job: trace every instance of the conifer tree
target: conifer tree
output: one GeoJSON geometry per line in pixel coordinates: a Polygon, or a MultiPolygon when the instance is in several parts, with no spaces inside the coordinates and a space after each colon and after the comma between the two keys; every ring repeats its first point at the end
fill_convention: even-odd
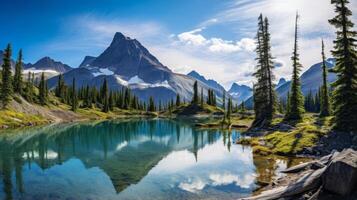
{"type": "Polygon", "coordinates": [[[15,66],[15,72],[14,76],[13,87],[15,92],[21,95],[22,93],[23,88],[22,71],[22,61],[23,57],[22,54],[22,50],[20,50],[18,56],[15,66]]]}
{"type": "Polygon", "coordinates": [[[155,112],[156,108],[155,110],[155,104],[154,100],[152,96],[150,96],[149,100],[148,111],[153,112],[155,112]]]}
{"type": "Polygon", "coordinates": [[[204,105],[204,100],[203,87],[201,87],[201,94],[200,101],[200,105],[203,109],[204,105]]]}
{"type": "Polygon", "coordinates": [[[225,90],[223,90],[222,103],[222,107],[225,113],[226,109],[226,94],[225,90]]]}
{"type": "Polygon", "coordinates": [[[333,70],[337,75],[337,80],[332,85],[334,89],[333,94],[334,122],[336,130],[353,131],[357,131],[357,59],[356,40],[357,32],[353,30],[354,25],[350,18],[352,15],[352,11],[348,8],[349,0],[331,0],[331,2],[335,7],[335,11],[337,15],[328,22],[337,28],[337,36],[334,42],[334,50],[331,52],[336,59],[336,65],[333,70]]]}
{"type": "Polygon", "coordinates": [[[105,112],[109,112],[109,91],[107,81],[108,80],[104,79],[102,87],[102,95],[101,93],[102,99],[101,101],[103,105],[102,111],[105,112]]]}
{"type": "Polygon", "coordinates": [[[230,98],[228,99],[227,112],[227,117],[229,123],[231,121],[232,107],[232,99],[230,98]]]}
{"type": "Polygon", "coordinates": [[[302,116],[304,112],[304,97],[301,91],[300,74],[300,73],[302,66],[300,63],[299,59],[298,46],[298,22],[299,16],[297,13],[296,17],[295,26],[295,38],[293,54],[292,59],[291,57],[293,64],[293,71],[291,84],[289,102],[289,109],[286,114],[285,117],[286,120],[298,120],[302,119],[302,116]]]}
{"type": "Polygon", "coordinates": [[[253,127],[261,127],[269,125],[272,119],[273,115],[276,110],[276,102],[275,87],[273,83],[274,77],[272,70],[274,69],[273,57],[271,53],[271,49],[269,27],[269,23],[267,18],[263,19],[263,15],[261,14],[258,19],[258,29],[256,39],[257,48],[256,49],[257,56],[256,60],[257,62],[256,71],[254,75],[257,81],[254,85],[254,100],[255,120],[253,123],[253,127]]]}
{"type": "Polygon", "coordinates": [[[179,94],[177,94],[176,97],[176,107],[179,107],[181,103],[179,94]]]}
{"type": "Polygon", "coordinates": [[[322,68],[323,74],[322,72],[323,84],[321,90],[321,109],[320,116],[324,117],[325,116],[329,116],[330,114],[330,108],[329,95],[327,77],[327,72],[328,74],[326,63],[326,59],[324,49],[324,42],[322,39],[322,60],[323,60],[322,64],[322,68]]]}
{"type": "Polygon", "coordinates": [[[11,53],[12,53],[10,44],[8,44],[6,49],[5,49],[3,57],[2,72],[2,76],[1,95],[1,100],[3,108],[6,108],[9,103],[11,100],[11,98],[13,91],[11,67],[11,53]]]}
{"type": "Polygon", "coordinates": [[[193,94],[192,103],[197,105],[199,101],[198,92],[198,85],[197,81],[195,81],[193,87],[193,94]]]}
{"type": "Polygon", "coordinates": [[[71,96],[72,94],[71,99],[71,108],[73,112],[76,112],[78,107],[78,99],[76,89],[76,83],[75,78],[73,78],[72,85],[71,96]]]}
{"type": "Polygon", "coordinates": [[[28,73],[28,77],[27,79],[25,88],[24,92],[24,96],[27,101],[32,102],[33,102],[34,91],[33,90],[33,85],[31,81],[31,72],[28,73]]]}
{"type": "Polygon", "coordinates": [[[45,105],[47,101],[46,90],[46,82],[44,72],[42,72],[41,75],[41,77],[39,85],[39,101],[41,105],[45,105]]]}
{"type": "Polygon", "coordinates": [[[63,74],[61,74],[58,76],[58,80],[57,85],[55,91],[55,95],[60,98],[63,98],[65,88],[64,77],[63,79],[63,74]]]}

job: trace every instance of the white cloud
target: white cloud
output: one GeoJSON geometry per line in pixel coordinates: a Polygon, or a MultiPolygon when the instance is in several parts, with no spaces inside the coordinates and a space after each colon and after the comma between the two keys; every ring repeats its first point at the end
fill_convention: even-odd
{"type": "MultiPolygon", "coordinates": [[[[248,38],[244,38],[239,41],[233,42],[235,41],[230,41],[215,37],[207,39],[200,33],[204,30],[203,28],[199,28],[191,31],[181,33],[177,37],[179,41],[187,45],[202,47],[202,46],[206,47],[209,51],[213,52],[224,53],[231,53],[243,51],[247,51],[251,52],[254,51],[255,47],[255,41],[252,39],[248,38]]],[[[201,49],[199,50],[203,50],[205,49],[201,49]]],[[[177,44],[176,40],[175,43],[177,44]]]]}
{"type": "Polygon", "coordinates": [[[254,184],[256,178],[255,174],[249,174],[243,175],[243,177],[242,178],[236,175],[227,173],[223,173],[225,174],[210,174],[209,177],[213,182],[212,185],[216,186],[227,185],[235,183],[238,186],[242,188],[250,188],[251,185],[254,184]]]}
{"type": "Polygon", "coordinates": [[[202,180],[193,180],[195,181],[191,181],[186,183],[180,183],[178,187],[182,189],[183,190],[193,193],[194,193],[203,189],[206,185],[202,180]]]}
{"type": "Polygon", "coordinates": [[[208,42],[205,37],[204,38],[201,34],[197,34],[203,30],[201,29],[196,29],[188,32],[184,32],[182,33],[177,36],[179,40],[188,44],[198,46],[204,45],[208,42]]]}
{"type": "MultiPolygon", "coordinates": [[[[273,55],[285,64],[275,70],[277,78],[284,77],[290,78],[291,70],[291,63],[290,59],[293,45],[294,20],[297,10],[300,16],[299,30],[300,34],[299,47],[300,47],[301,61],[305,70],[313,64],[320,62],[321,58],[320,54],[321,44],[321,38],[324,38],[326,43],[326,54],[331,57],[330,51],[333,47],[333,41],[335,37],[335,29],[328,23],[328,19],[332,18],[335,14],[333,5],[331,5],[329,0],[240,0],[235,0],[225,9],[212,17],[218,20],[214,23],[205,22],[205,27],[214,29],[216,25],[225,25],[231,27],[231,30],[244,37],[253,37],[256,32],[257,19],[260,13],[269,18],[273,50],[273,55]],[[318,13],[316,10],[318,7],[318,13]]],[[[357,1],[351,1],[350,8],[354,14],[353,21],[357,23],[357,1]]]]}

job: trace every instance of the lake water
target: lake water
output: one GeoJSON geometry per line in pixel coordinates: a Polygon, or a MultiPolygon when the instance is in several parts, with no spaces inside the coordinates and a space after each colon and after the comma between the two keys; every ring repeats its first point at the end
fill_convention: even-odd
{"type": "Polygon", "coordinates": [[[240,131],[223,132],[210,130],[197,130],[189,123],[166,120],[154,120],[139,119],[135,120],[125,120],[52,126],[0,133],[0,199],[120,199],[232,199],[251,195],[258,188],[257,181],[269,181],[272,177],[281,176],[277,171],[300,162],[296,159],[274,158],[264,158],[253,155],[250,147],[233,144],[236,138],[240,137],[240,131]]]}

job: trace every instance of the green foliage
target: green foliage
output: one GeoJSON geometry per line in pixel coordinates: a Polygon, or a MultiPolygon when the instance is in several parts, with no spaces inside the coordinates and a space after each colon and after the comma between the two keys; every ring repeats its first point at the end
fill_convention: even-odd
{"type": "Polygon", "coordinates": [[[213,90],[212,89],[208,89],[208,93],[207,104],[212,106],[216,106],[216,97],[213,90]]]}
{"type": "Polygon", "coordinates": [[[323,59],[322,69],[323,73],[322,74],[323,80],[323,84],[321,88],[321,101],[320,116],[322,117],[329,116],[330,114],[330,103],[328,87],[327,76],[328,73],[326,63],[326,59],[324,50],[325,46],[324,47],[324,42],[322,39],[322,61],[323,59]]]}
{"type": "Polygon", "coordinates": [[[331,52],[336,59],[336,65],[333,70],[337,75],[337,80],[331,85],[334,89],[333,94],[334,121],[336,130],[351,131],[357,131],[357,61],[356,40],[357,32],[353,30],[354,25],[350,18],[352,15],[352,11],[347,6],[349,2],[348,0],[332,0],[331,2],[335,7],[336,16],[328,22],[337,28],[336,39],[334,42],[334,50],[331,52]]]}
{"type": "Polygon", "coordinates": [[[74,112],[76,112],[78,107],[78,99],[76,91],[76,82],[74,77],[72,81],[71,97],[71,110],[74,112]]]}
{"type": "Polygon", "coordinates": [[[13,87],[15,92],[21,95],[22,93],[23,88],[22,71],[22,61],[23,57],[22,54],[22,50],[20,50],[19,53],[18,58],[15,65],[15,72],[14,76],[13,87]]]}
{"type": "Polygon", "coordinates": [[[149,104],[148,111],[153,112],[155,112],[156,111],[155,104],[153,97],[150,97],[149,100],[149,104]]]}
{"type": "Polygon", "coordinates": [[[177,94],[176,97],[176,107],[180,106],[181,102],[179,94],[177,94]]]}
{"type": "Polygon", "coordinates": [[[299,59],[298,46],[298,20],[299,16],[297,13],[296,17],[295,32],[295,40],[293,54],[292,58],[291,58],[293,62],[293,71],[291,84],[289,100],[288,104],[289,104],[287,112],[285,116],[286,121],[287,120],[298,120],[302,119],[302,116],[304,112],[304,97],[301,91],[300,74],[300,73],[302,66],[300,63],[299,59]]]}
{"type": "Polygon", "coordinates": [[[11,53],[12,53],[10,44],[8,44],[7,47],[4,52],[2,70],[2,76],[1,95],[1,101],[3,105],[3,109],[4,107],[5,109],[11,100],[11,98],[13,91],[12,79],[11,66],[11,53]]]}
{"type": "Polygon", "coordinates": [[[47,93],[48,89],[47,91],[47,86],[45,76],[43,72],[41,75],[41,78],[39,86],[39,101],[41,105],[45,105],[47,102],[47,97],[48,95],[47,93]]]}
{"type": "Polygon", "coordinates": [[[108,90],[109,90],[108,86],[107,81],[105,78],[104,80],[101,91],[101,96],[102,98],[101,103],[102,101],[103,105],[102,111],[105,112],[109,112],[109,95],[108,90]]]}
{"type": "Polygon", "coordinates": [[[263,15],[261,14],[258,19],[257,44],[256,52],[257,54],[257,62],[256,71],[253,75],[256,77],[257,81],[253,88],[254,94],[254,106],[255,114],[256,118],[253,124],[254,127],[258,127],[265,126],[269,125],[272,119],[274,113],[276,109],[276,100],[275,87],[273,83],[274,76],[272,71],[274,67],[273,58],[271,53],[271,49],[269,27],[269,23],[267,18],[263,19],[263,15]]]}
{"type": "Polygon", "coordinates": [[[193,87],[193,94],[192,103],[194,104],[198,104],[199,100],[198,93],[198,85],[197,81],[195,81],[193,87]]]}

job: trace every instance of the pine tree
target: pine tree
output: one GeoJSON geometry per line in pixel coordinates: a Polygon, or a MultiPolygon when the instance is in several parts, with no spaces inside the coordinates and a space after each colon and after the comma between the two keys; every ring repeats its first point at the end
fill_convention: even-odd
{"type": "Polygon", "coordinates": [[[268,121],[271,121],[276,110],[276,101],[275,86],[273,83],[274,78],[275,78],[272,72],[272,71],[274,67],[273,57],[271,53],[270,35],[269,30],[269,25],[268,18],[265,18],[264,23],[264,41],[263,39],[264,53],[265,69],[267,76],[267,80],[268,92],[269,100],[267,108],[267,117],[268,121]]]}
{"type": "Polygon", "coordinates": [[[323,84],[321,90],[321,106],[320,111],[321,109],[320,116],[324,117],[325,116],[329,116],[330,114],[330,108],[329,95],[327,78],[328,70],[327,72],[326,59],[324,49],[324,42],[322,39],[322,61],[323,59],[322,66],[322,71],[323,71],[322,75],[323,79],[323,84]]]}
{"type": "Polygon", "coordinates": [[[227,112],[227,117],[229,124],[231,120],[232,108],[232,99],[230,98],[228,99],[227,112]]]}
{"type": "Polygon", "coordinates": [[[275,87],[273,83],[274,77],[272,70],[274,69],[273,57],[271,53],[271,49],[269,27],[269,23],[267,18],[263,19],[263,15],[261,14],[258,19],[258,29],[256,38],[256,42],[257,46],[256,51],[257,56],[256,60],[257,62],[256,71],[254,75],[257,81],[254,85],[254,99],[255,120],[253,123],[253,127],[260,127],[269,125],[273,117],[273,115],[276,110],[276,102],[275,87]]]}
{"type": "Polygon", "coordinates": [[[198,92],[198,85],[197,81],[195,81],[193,87],[193,94],[192,103],[197,105],[199,101],[198,92]]]}
{"type": "Polygon", "coordinates": [[[46,82],[44,72],[42,72],[40,81],[39,86],[39,101],[41,105],[45,105],[47,101],[46,94],[46,82]]]}
{"type": "Polygon", "coordinates": [[[201,108],[205,107],[204,106],[204,100],[203,87],[201,87],[201,91],[200,104],[201,108]]]}
{"type": "Polygon", "coordinates": [[[63,74],[61,74],[58,76],[58,80],[57,85],[55,91],[55,95],[60,98],[63,98],[65,88],[64,77],[63,79],[63,74]]]}
{"type": "Polygon", "coordinates": [[[72,94],[71,99],[71,110],[74,112],[76,112],[78,107],[78,99],[76,89],[76,83],[75,78],[73,78],[72,85],[71,96],[72,94]]]}
{"type": "Polygon", "coordinates": [[[101,95],[102,99],[101,101],[103,105],[102,111],[107,113],[108,111],[109,113],[109,91],[107,81],[108,80],[104,79],[102,87],[102,93],[101,95]]]}
{"type": "Polygon", "coordinates": [[[346,6],[350,3],[348,0],[331,0],[331,3],[335,5],[335,11],[337,15],[328,22],[337,28],[337,36],[334,42],[334,50],[331,52],[336,59],[336,65],[333,70],[337,75],[337,80],[331,85],[334,89],[333,94],[334,122],[336,130],[353,131],[357,131],[357,61],[356,40],[357,32],[352,30],[354,25],[350,18],[352,15],[352,11],[346,6]]]}
{"type": "Polygon", "coordinates": [[[5,49],[3,57],[2,72],[2,76],[1,95],[1,101],[3,105],[4,110],[5,109],[11,100],[11,98],[13,91],[11,67],[11,53],[12,53],[10,44],[8,44],[6,49],[5,49]]]}
{"type": "Polygon", "coordinates": [[[302,66],[299,61],[298,44],[298,22],[299,16],[297,13],[296,17],[295,26],[295,40],[293,54],[292,58],[291,58],[293,62],[293,71],[291,85],[290,92],[289,109],[286,114],[285,117],[286,120],[298,120],[302,119],[302,116],[304,112],[304,97],[301,91],[300,74],[300,73],[302,66]]]}
{"type": "Polygon", "coordinates": [[[23,88],[22,71],[22,61],[23,57],[22,54],[22,50],[20,50],[19,53],[18,58],[15,65],[15,72],[14,76],[13,87],[15,92],[21,95],[22,93],[23,88]]]}
{"type": "Polygon", "coordinates": [[[155,112],[156,108],[155,110],[155,104],[154,100],[152,96],[150,96],[149,101],[148,111],[153,112],[155,112]]]}
{"type": "Polygon", "coordinates": [[[179,94],[177,94],[176,97],[176,107],[179,107],[181,103],[179,94]]]}
{"type": "Polygon", "coordinates": [[[25,88],[24,93],[24,95],[25,99],[29,102],[33,102],[34,91],[33,90],[33,85],[31,81],[31,72],[28,73],[28,77],[27,79],[25,88]]]}
{"type": "Polygon", "coordinates": [[[222,108],[224,111],[225,113],[226,109],[226,94],[225,90],[223,90],[222,101],[222,108]]]}

